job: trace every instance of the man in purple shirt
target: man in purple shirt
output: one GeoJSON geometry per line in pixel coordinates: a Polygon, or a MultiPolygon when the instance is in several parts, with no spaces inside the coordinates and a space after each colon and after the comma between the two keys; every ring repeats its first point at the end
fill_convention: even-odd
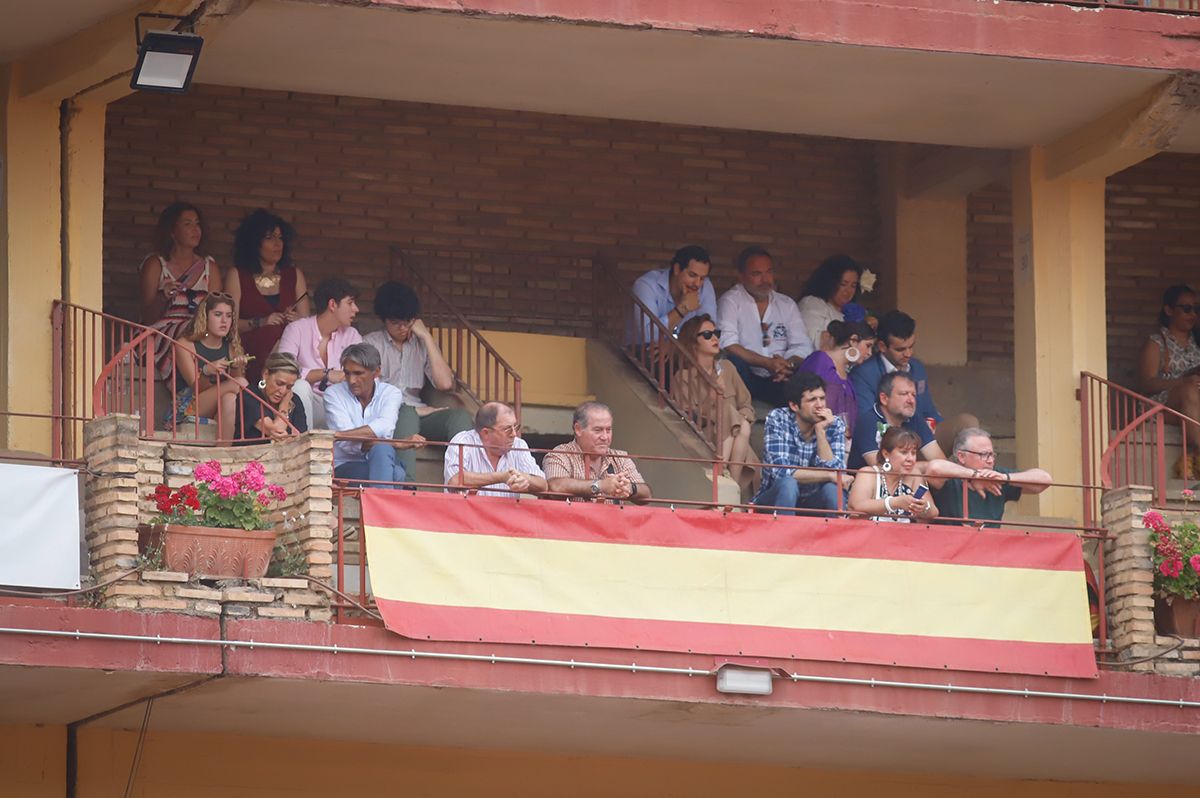
{"type": "Polygon", "coordinates": [[[356,293],[350,283],[340,278],[332,278],[321,281],[314,293],[314,305],[318,314],[290,322],[283,332],[276,351],[292,354],[300,364],[301,376],[293,390],[303,404],[310,420],[310,428],[325,428],[324,405],[320,399],[327,387],[345,381],[345,375],[340,366],[341,355],[346,348],[362,341],[361,334],[351,325],[357,314],[356,293]]]}

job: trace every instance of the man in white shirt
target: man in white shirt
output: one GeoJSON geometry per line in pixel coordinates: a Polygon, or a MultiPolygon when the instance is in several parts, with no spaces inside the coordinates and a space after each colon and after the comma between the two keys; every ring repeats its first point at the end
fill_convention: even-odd
{"type": "Polygon", "coordinates": [[[444,481],[446,485],[472,489],[480,495],[515,498],[518,493],[537,495],[548,490],[544,473],[533,458],[525,441],[519,437],[520,428],[512,408],[500,402],[487,402],[476,413],[474,428],[457,433],[448,444],[444,460],[444,481]]]}
{"type": "Polygon", "coordinates": [[[735,259],[740,283],[720,296],[717,308],[721,331],[721,346],[728,360],[736,369],[754,398],[779,406],[784,404],[783,385],[795,370],[814,350],[801,314],[793,299],[774,290],[773,258],[762,246],[749,246],[735,259]]]}
{"type": "MultiPolygon", "coordinates": [[[[355,439],[336,440],[334,444],[334,476],[339,479],[367,481],[366,487],[395,488],[408,479],[405,469],[397,459],[393,437],[397,416],[404,397],[401,391],[379,379],[381,360],[378,350],[370,344],[356,343],[342,351],[340,363],[344,381],[328,386],[324,392],[325,417],[329,429],[355,439]]],[[[424,438],[414,435],[405,441],[405,448],[422,446],[424,438]]]]}

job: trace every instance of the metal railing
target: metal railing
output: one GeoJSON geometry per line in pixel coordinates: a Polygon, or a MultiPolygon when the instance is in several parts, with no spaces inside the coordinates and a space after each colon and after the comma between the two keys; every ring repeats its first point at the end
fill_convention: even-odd
{"type": "Polygon", "coordinates": [[[476,402],[501,401],[513,407],[517,417],[521,419],[521,377],[480,332],[421,272],[415,263],[401,250],[392,248],[392,271],[394,276],[409,283],[421,299],[423,320],[456,376],[458,387],[476,402]]]}
{"type": "Polygon", "coordinates": [[[1075,6],[1102,7],[1140,11],[1185,14],[1200,14],[1200,0],[1018,0],[1022,2],[1047,2],[1075,6]]]}
{"type": "Polygon", "coordinates": [[[1193,454],[1189,452],[1188,431],[1200,428],[1200,423],[1164,405],[1092,373],[1083,372],[1077,396],[1081,404],[1081,448],[1084,484],[1097,488],[1084,495],[1083,518],[1086,525],[1097,524],[1100,518],[1100,491],[1134,484],[1152,486],[1155,504],[1163,504],[1167,497],[1167,485],[1174,465],[1167,456],[1167,430],[1178,428],[1182,462],[1186,468],[1193,454]]]}
{"type": "Polygon", "coordinates": [[[633,292],[621,279],[617,269],[598,261],[596,267],[602,275],[607,290],[596,297],[597,335],[615,348],[646,378],[657,394],[661,405],[669,406],[699,437],[710,450],[720,455],[727,431],[724,388],[714,376],[701,368],[694,357],[682,347],[669,329],[633,292]]]}

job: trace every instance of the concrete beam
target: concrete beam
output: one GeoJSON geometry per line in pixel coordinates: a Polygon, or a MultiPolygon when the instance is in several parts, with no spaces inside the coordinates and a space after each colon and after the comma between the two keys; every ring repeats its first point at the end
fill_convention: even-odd
{"type": "Polygon", "coordinates": [[[1189,72],[1176,75],[1157,88],[1056,141],[1045,148],[1045,178],[1050,179],[1067,178],[1077,180],[1104,178],[1130,167],[1168,148],[1175,139],[1188,115],[1200,109],[1200,73],[1189,72]]]}
{"type": "Polygon", "coordinates": [[[988,185],[1010,179],[1011,155],[1008,151],[953,147],[947,147],[908,167],[904,195],[911,199],[954,199],[964,197],[988,185]]]}

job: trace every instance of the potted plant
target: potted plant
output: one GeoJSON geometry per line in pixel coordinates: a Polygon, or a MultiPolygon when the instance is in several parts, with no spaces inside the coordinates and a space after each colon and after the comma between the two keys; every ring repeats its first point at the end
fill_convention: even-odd
{"type": "Polygon", "coordinates": [[[170,570],[208,575],[254,578],[264,576],[270,563],[276,535],[265,515],[268,508],[286,498],[287,494],[280,486],[266,483],[262,464],[253,460],[240,471],[226,475],[217,461],[207,461],[194,468],[195,481],[172,491],[167,485],[159,485],[149,497],[155,502],[158,513],[149,524],[138,527],[141,551],[160,551],[164,567],[170,570]]]}
{"type": "MultiPolygon", "coordinates": [[[[1143,515],[1143,523],[1151,530],[1150,540],[1153,547],[1153,555],[1156,627],[1159,633],[1195,637],[1200,636],[1200,532],[1194,520],[1183,520],[1171,525],[1157,511],[1149,511],[1143,515]]],[[[1192,490],[1183,490],[1182,495],[1187,506],[1195,497],[1192,490]]]]}

